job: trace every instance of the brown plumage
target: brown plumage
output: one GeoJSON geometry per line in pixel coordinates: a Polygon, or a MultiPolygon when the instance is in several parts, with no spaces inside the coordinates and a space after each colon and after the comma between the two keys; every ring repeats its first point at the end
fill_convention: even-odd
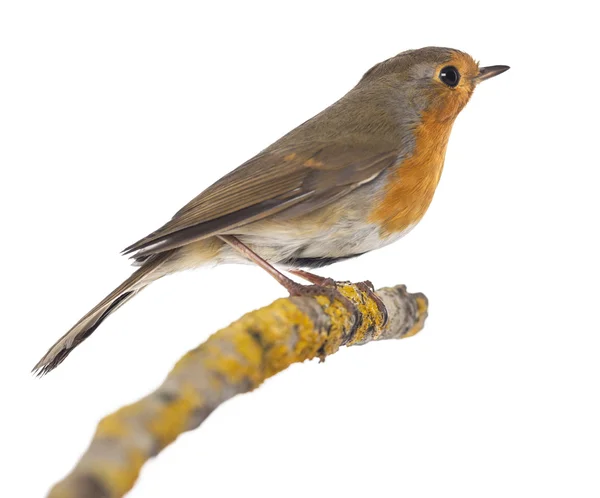
{"type": "Polygon", "coordinates": [[[361,144],[348,140],[336,142],[319,144],[311,143],[289,148],[278,148],[258,155],[218,181],[177,212],[173,219],[157,230],[124,250],[125,254],[134,253],[138,257],[178,247],[215,234],[226,233],[241,226],[272,216],[293,206],[298,206],[297,215],[313,211],[348,193],[392,165],[397,160],[397,151],[392,143],[379,143],[361,144]]]}
{"type": "Polygon", "coordinates": [[[447,143],[454,120],[470,98],[477,83],[506,70],[506,66],[481,67],[468,55],[453,49],[430,47],[404,52],[371,68],[354,88],[338,101],[298,127],[205,190],[179,211],[165,225],[125,249],[141,267],[86,315],[52,347],[33,369],[42,375],[53,369],[109,315],[153,281],[169,273],[209,263],[247,262],[248,258],[265,269],[291,292],[300,293],[306,288],[290,280],[271,266],[279,264],[288,267],[317,267],[361,254],[393,242],[407,232],[422,218],[430,203],[442,171],[447,143]]]}

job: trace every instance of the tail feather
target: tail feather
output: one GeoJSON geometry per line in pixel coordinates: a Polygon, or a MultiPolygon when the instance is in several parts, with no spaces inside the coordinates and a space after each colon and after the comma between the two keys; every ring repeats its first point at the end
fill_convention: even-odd
{"type": "Polygon", "coordinates": [[[33,368],[32,372],[39,376],[43,376],[55,368],[82,342],[92,334],[107,317],[132,298],[150,283],[164,274],[158,270],[169,257],[171,253],[163,253],[149,259],[135,272],[82,318],[64,335],[56,342],[33,368]]]}

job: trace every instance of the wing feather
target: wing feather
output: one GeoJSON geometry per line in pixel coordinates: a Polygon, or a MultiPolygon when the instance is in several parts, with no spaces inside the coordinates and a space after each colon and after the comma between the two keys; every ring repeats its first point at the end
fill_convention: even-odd
{"type": "Polygon", "coordinates": [[[268,150],[256,156],[219,180],[178,211],[172,219],[162,227],[125,249],[123,253],[134,253],[136,259],[185,245],[194,241],[231,230],[237,227],[268,217],[295,206],[294,212],[299,214],[320,208],[361,185],[374,179],[397,160],[397,148],[388,143],[375,144],[337,143],[320,144],[311,143],[298,146],[268,150]]]}

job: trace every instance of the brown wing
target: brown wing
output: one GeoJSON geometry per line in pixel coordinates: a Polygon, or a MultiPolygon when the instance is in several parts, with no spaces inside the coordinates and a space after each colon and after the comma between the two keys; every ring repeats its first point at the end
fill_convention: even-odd
{"type": "Polygon", "coordinates": [[[387,143],[366,145],[333,143],[321,144],[314,143],[282,149],[268,150],[256,156],[216,182],[176,213],[172,220],[156,231],[128,247],[122,252],[134,254],[138,258],[172,249],[264,218],[294,206],[302,213],[304,208],[308,212],[324,205],[359,186],[372,180],[397,160],[397,148],[387,143]]]}

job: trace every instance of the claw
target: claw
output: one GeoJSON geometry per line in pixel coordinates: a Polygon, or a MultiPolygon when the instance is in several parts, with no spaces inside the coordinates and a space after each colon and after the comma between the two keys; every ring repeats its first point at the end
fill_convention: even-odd
{"type": "Polygon", "coordinates": [[[383,317],[383,321],[381,327],[384,328],[387,324],[389,318],[386,306],[376,293],[373,284],[367,280],[368,281],[359,282],[355,284],[357,288],[366,293],[375,302],[377,306],[379,311],[383,317]]]}
{"type": "MultiPolygon", "coordinates": [[[[318,289],[318,291],[312,294],[307,293],[306,290],[299,291],[301,294],[293,294],[293,291],[289,289],[291,295],[311,295],[324,294],[331,298],[340,300],[348,310],[352,312],[355,317],[357,316],[356,308],[352,302],[337,290],[337,284],[333,279],[324,277],[299,269],[294,269],[289,272],[306,280],[315,285],[311,286],[303,286],[297,283],[298,289],[318,289]],[[331,292],[332,288],[335,292],[331,292]]],[[[382,329],[387,323],[389,318],[387,310],[383,302],[375,292],[375,289],[371,281],[366,280],[355,284],[360,290],[368,295],[376,304],[383,318],[382,329]]]]}
{"type": "Polygon", "coordinates": [[[337,300],[342,303],[353,317],[355,324],[360,317],[357,308],[354,303],[340,292],[332,279],[326,279],[324,278],[321,280],[333,282],[333,285],[303,285],[295,282],[287,288],[287,289],[291,296],[303,296],[312,297],[322,295],[326,296],[332,301],[337,300]]]}

